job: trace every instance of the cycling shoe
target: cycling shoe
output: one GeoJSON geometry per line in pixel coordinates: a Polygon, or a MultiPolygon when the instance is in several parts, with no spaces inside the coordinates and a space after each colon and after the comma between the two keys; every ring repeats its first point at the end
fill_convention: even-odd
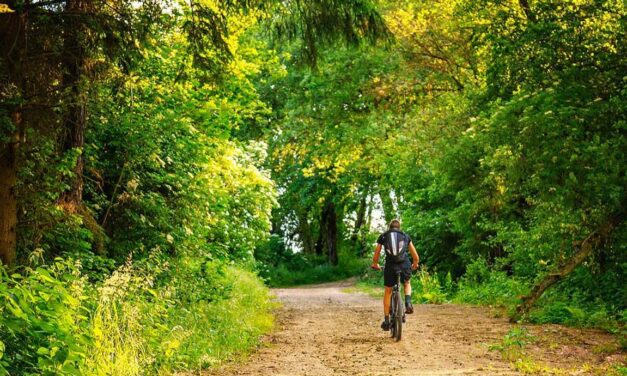
{"type": "Polygon", "coordinates": [[[382,330],[387,331],[391,330],[390,329],[390,322],[388,321],[383,321],[381,325],[382,330]]]}
{"type": "Polygon", "coordinates": [[[413,314],[414,311],[413,306],[411,303],[407,305],[405,311],[408,314],[413,314]]]}

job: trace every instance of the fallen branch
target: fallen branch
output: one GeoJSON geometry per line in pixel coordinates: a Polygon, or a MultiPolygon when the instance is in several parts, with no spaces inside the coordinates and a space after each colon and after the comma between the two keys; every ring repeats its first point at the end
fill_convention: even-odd
{"type": "Polygon", "coordinates": [[[510,320],[514,322],[519,321],[530,310],[547,289],[570,274],[573,270],[589,257],[602,244],[608,239],[616,225],[620,223],[623,219],[622,215],[612,216],[611,218],[578,244],[575,244],[576,251],[566,262],[554,272],[547,275],[536,285],[528,295],[523,297],[521,304],[517,306],[515,315],[510,320]]]}

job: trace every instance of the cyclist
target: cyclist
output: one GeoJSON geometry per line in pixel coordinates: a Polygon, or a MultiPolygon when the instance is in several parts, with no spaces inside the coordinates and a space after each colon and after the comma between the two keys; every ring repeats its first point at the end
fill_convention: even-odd
{"type": "Polygon", "coordinates": [[[380,271],[379,260],[382,247],[384,247],[386,253],[384,271],[384,281],[385,291],[383,300],[384,312],[384,320],[380,328],[386,331],[390,329],[390,323],[389,319],[392,288],[396,282],[396,276],[397,272],[401,271],[401,281],[404,286],[406,313],[409,314],[413,313],[413,307],[411,303],[411,286],[410,281],[411,275],[411,271],[418,269],[419,258],[418,254],[409,236],[401,231],[401,225],[399,219],[395,219],[390,222],[388,230],[379,236],[373,259],[372,268],[380,271]],[[413,260],[411,264],[407,254],[408,249],[413,260]]]}

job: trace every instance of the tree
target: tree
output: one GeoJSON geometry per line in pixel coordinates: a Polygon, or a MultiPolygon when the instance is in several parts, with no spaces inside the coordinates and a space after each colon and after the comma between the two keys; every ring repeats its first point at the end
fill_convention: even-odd
{"type": "MultiPolygon", "coordinates": [[[[24,78],[20,71],[25,59],[25,20],[13,11],[0,12],[0,32],[2,36],[0,48],[2,52],[2,88],[0,93],[2,100],[2,106],[0,110],[1,127],[0,152],[0,260],[3,264],[13,265],[16,256],[15,249],[17,237],[16,231],[17,225],[17,199],[15,189],[17,180],[18,158],[19,148],[24,134],[23,109],[21,102],[20,93],[24,85],[24,78]]],[[[10,6],[15,4],[6,4],[10,6]]]]}
{"type": "MultiPolygon", "coordinates": [[[[92,216],[82,204],[84,169],[83,153],[87,119],[89,115],[88,99],[90,87],[116,69],[125,74],[132,72],[133,65],[140,61],[142,41],[160,27],[166,27],[172,19],[161,12],[159,1],[146,0],[142,2],[122,1],[112,5],[99,0],[45,1],[7,2],[8,10],[2,12],[3,32],[2,78],[6,80],[8,90],[2,93],[4,111],[1,174],[7,182],[0,191],[0,207],[5,208],[0,218],[0,253],[5,263],[12,263],[15,258],[17,215],[20,205],[16,188],[19,184],[17,177],[22,166],[29,161],[21,149],[25,141],[18,138],[28,135],[31,129],[42,127],[49,131],[48,139],[59,144],[63,153],[74,161],[58,180],[63,186],[59,194],[59,201],[69,214],[83,217],[83,222],[94,235],[100,231],[92,216]]],[[[232,59],[229,17],[249,11],[260,20],[278,10],[289,19],[286,24],[299,23],[328,43],[341,39],[356,43],[364,39],[373,40],[386,35],[386,30],[370,2],[365,0],[346,4],[342,2],[326,2],[320,1],[301,4],[280,2],[228,1],[218,8],[214,2],[193,2],[182,7],[183,21],[181,25],[188,38],[188,49],[192,54],[195,64],[206,73],[203,81],[217,80],[216,73],[232,59]],[[336,28],[316,28],[322,21],[336,23],[338,15],[344,22],[343,34],[336,28]],[[302,12],[309,7],[317,12],[302,12]]],[[[280,38],[295,39],[305,36],[300,32],[280,34],[280,38]]]]}

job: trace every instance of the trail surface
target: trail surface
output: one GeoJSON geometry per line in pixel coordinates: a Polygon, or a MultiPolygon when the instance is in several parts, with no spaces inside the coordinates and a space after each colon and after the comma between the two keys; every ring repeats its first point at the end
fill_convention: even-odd
{"type": "MultiPolygon", "coordinates": [[[[493,317],[488,309],[455,305],[416,305],[414,315],[409,315],[401,342],[395,342],[379,328],[381,317],[380,301],[361,293],[347,292],[350,281],[303,287],[274,290],[282,305],[278,313],[278,321],[276,331],[265,338],[264,343],[245,363],[231,363],[204,373],[203,375],[458,375],[516,375],[521,374],[497,351],[490,351],[489,346],[500,342],[512,327],[505,319],[493,317]]],[[[624,354],[616,353],[614,339],[599,331],[581,330],[552,325],[528,327],[535,340],[524,348],[528,358],[523,365],[566,374],[605,374],[609,364],[624,361],[624,354]],[[603,345],[610,349],[606,352],[598,351],[603,345]]]]}

